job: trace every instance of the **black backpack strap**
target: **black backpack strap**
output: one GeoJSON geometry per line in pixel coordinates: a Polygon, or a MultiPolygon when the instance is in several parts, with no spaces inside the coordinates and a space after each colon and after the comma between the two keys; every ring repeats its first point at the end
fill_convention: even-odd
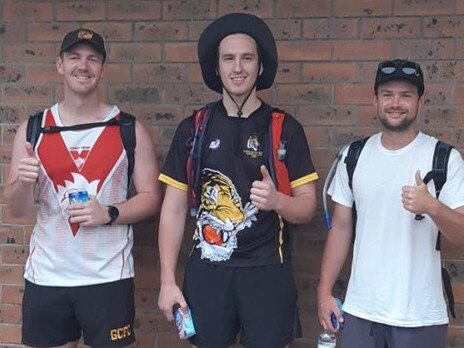
{"type": "Polygon", "coordinates": [[[453,318],[456,318],[455,311],[454,300],[454,296],[451,282],[451,278],[447,270],[443,267],[442,268],[442,280],[446,296],[447,296],[449,309],[451,314],[453,318]]]}
{"type": "MultiPolygon", "coordinates": [[[[432,169],[435,188],[437,198],[439,197],[441,190],[447,179],[447,173],[449,157],[453,146],[441,141],[437,141],[433,157],[432,169]]],[[[448,304],[450,312],[453,318],[456,318],[454,303],[454,296],[451,282],[451,278],[447,270],[442,266],[442,280],[446,296],[448,300],[448,304]]],[[[441,233],[439,230],[436,243],[436,251],[440,250],[441,246],[441,233]]]]}
{"type": "Polygon", "coordinates": [[[42,131],[42,126],[43,112],[41,111],[42,112],[37,112],[36,114],[29,116],[27,124],[26,135],[26,141],[30,143],[31,143],[32,147],[35,149],[37,141],[42,131]]]}
{"type": "Polygon", "coordinates": [[[349,147],[347,155],[344,161],[345,162],[348,176],[348,183],[351,190],[353,189],[352,184],[353,177],[356,166],[361,152],[367,141],[370,138],[368,137],[352,142],[349,147]]]}
{"type": "MultiPolygon", "coordinates": [[[[352,192],[353,190],[353,178],[354,172],[356,168],[358,160],[362,150],[364,147],[369,137],[364,138],[355,141],[350,144],[347,155],[344,161],[345,162],[348,176],[348,183],[352,192]]],[[[357,218],[356,204],[353,200],[352,213],[352,228],[353,234],[352,243],[354,243],[356,235],[356,228],[355,230],[357,218]]]]}
{"type": "Polygon", "coordinates": [[[122,142],[128,158],[128,180],[130,181],[134,169],[135,159],[136,136],[135,127],[136,121],[135,117],[127,113],[120,111],[120,130],[122,142]]]}
{"type": "MultiPolygon", "coordinates": [[[[432,165],[433,177],[435,188],[436,194],[436,198],[438,198],[440,194],[441,190],[447,179],[448,160],[453,146],[441,141],[437,141],[434,152],[432,165]]],[[[441,250],[441,233],[439,230],[436,243],[436,250],[441,250]]]]}

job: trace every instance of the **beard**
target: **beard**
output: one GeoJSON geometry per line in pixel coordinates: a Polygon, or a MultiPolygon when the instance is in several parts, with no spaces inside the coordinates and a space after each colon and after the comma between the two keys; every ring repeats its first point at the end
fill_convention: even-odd
{"type": "MultiPolygon", "coordinates": [[[[379,113],[379,118],[383,128],[389,131],[396,132],[403,132],[409,129],[413,123],[415,123],[417,116],[417,111],[416,113],[412,115],[412,117],[403,118],[400,123],[396,124],[392,125],[394,124],[389,123],[388,119],[385,115],[385,113],[379,113]]],[[[394,111],[398,111],[400,110],[396,110],[394,111]]]]}

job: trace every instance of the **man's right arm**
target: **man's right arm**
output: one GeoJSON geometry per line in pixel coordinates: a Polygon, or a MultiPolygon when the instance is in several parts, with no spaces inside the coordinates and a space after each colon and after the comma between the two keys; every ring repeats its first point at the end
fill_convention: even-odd
{"type": "Polygon", "coordinates": [[[35,155],[32,145],[26,142],[26,134],[27,122],[23,122],[20,126],[15,137],[12,153],[12,156],[7,184],[4,191],[5,198],[12,215],[17,217],[24,216],[31,216],[34,212],[34,189],[38,176],[40,166],[40,162],[35,155]]]}
{"type": "Polygon", "coordinates": [[[170,322],[173,318],[172,311],[174,305],[179,304],[182,309],[186,309],[187,305],[181,290],[176,283],[175,275],[178,257],[182,242],[184,233],[185,223],[188,207],[187,196],[187,191],[182,190],[169,185],[167,185],[166,191],[161,210],[158,241],[160,257],[161,279],[161,286],[158,301],[158,306],[165,316],[170,322]]]}
{"type": "Polygon", "coordinates": [[[335,205],[332,224],[332,229],[329,231],[323,254],[321,268],[320,280],[318,288],[318,312],[319,320],[324,329],[329,331],[336,332],[331,323],[330,317],[331,313],[335,313],[338,319],[341,319],[341,315],[332,293],[333,287],[339,275],[351,248],[353,231],[352,225],[353,221],[352,213],[352,209],[343,205],[336,203],[335,205]]]}

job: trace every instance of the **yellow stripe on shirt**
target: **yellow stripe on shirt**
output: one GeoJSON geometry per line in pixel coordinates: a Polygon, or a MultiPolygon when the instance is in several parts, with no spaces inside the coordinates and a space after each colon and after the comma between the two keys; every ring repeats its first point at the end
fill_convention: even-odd
{"type": "Polygon", "coordinates": [[[180,190],[184,191],[188,191],[188,185],[185,184],[169,177],[164,174],[161,173],[157,179],[166,184],[174,187],[180,190]]]}
{"type": "Polygon", "coordinates": [[[319,178],[317,173],[315,172],[310,174],[309,174],[291,182],[291,188],[293,189],[302,185],[318,179],[319,178]]]}

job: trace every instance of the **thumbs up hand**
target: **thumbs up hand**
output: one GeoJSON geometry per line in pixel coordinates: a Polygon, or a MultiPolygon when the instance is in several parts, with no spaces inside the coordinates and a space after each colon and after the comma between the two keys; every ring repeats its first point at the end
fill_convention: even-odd
{"type": "Polygon", "coordinates": [[[32,146],[29,142],[26,142],[24,146],[25,148],[25,156],[19,161],[18,170],[18,181],[23,184],[33,184],[37,181],[40,166],[40,162],[37,157],[32,146]]]}
{"type": "Polygon", "coordinates": [[[404,186],[402,189],[402,202],[405,209],[413,213],[418,214],[422,214],[427,213],[430,206],[435,198],[429,193],[427,186],[423,181],[419,170],[417,170],[415,174],[416,186],[404,186]]]}
{"type": "Polygon", "coordinates": [[[262,176],[262,180],[257,180],[252,183],[252,187],[250,191],[250,199],[252,204],[256,207],[261,210],[267,211],[272,210],[276,210],[279,204],[280,197],[280,193],[276,189],[272,179],[267,169],[264,165],[261,165],[260,169],[262,176]]]}

